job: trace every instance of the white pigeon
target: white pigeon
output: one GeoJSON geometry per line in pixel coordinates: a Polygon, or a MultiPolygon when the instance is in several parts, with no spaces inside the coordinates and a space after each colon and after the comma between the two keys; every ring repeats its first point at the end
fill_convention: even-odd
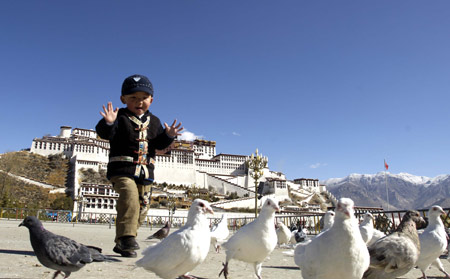
{"type": "Polygon", "coordinates": [[[222,214],[222,217],[218,224],[212,227],[211,230],[211,244],[214,246],[217,253],[219,252],[221,244],[225,241],[228,236],[229,236],[228,221],[226,214],[222,214]]]}
{"type": "Polygon", "coordinates": [[[277,237],[274,224],[275,212],[280,210],[278,203],[274,198],[267,198],[258,217],[253,221],[240,229],[226,242],[222,245],[226,250],[226,262],[222,265],[224,266],[219,275],[224,274],[226,279],[228,275],[228,264],[231,259],[235,259],[253,264],[256,276],[261,279],[261,269],[262,263],[271,252],[275,249],[277,242],[277,237]]]}
{"type": "Polygon", "coordinates": [[[352,200],[348,198],[341,198],[336,208],[336,214],[333,226],[305,244],[301,243],[296,247],[294,258],[296,264],[299,265],[304,279],[333,279],[337,278],[354,279],[361,279],[370,262],[369,252],[361,236],[354,214],[353,206],[354,204],[352,200]]]}
{"type": "Polygon", "coordinates": [[[363,239],[366,244],[370,242],[373,236],[374,232],[373,220],[373,216],[371,213],[367,212],[364,215],[364,216],[363,220],[359,226],[359,228],[361,235],[363,239]]]}
{"type": "Polygon", "coordinates": [[[324,225],[322,231],[323,232],[327,230],[333,226],[335,217],[335,212],[333,211],[327,211],[324,216],[324,225]]]}
{"type": "Polygon", "coordinates": [[[416,263],[422,272],[424,279],[426,279],[425,271],[436,261],[435,265],[436,264],[440,271],[446,275],[446,278],[450,278],[449,274],[444,270],[442,264],[439,259],[439,257],[445,250],[447,246],[447,235],[442,221],[440,215],[445,213],[441,207],[436,204],[429,209],[428,214],[428,225],[423,232],[419,234],[420,246],[421,248],[419,258],[416,263]]]}
{"type": "Polygon", "coordinates": [[[210,236],[209,223],[206,214],[209,213],[214,214],[208,202],[197,198],[190,207],[185,225],[175,232],[171,234],[156,245],[148,247],[143,253],[144,257],[136,262],[137,266],[153,272],[158,276],[164,279],[173,279],[179,277],[188,277],[187,273],[194,269],[198,265],[204,261],[209,251],[210,245],[210,236]]]}
{"type": "Polygon", "coordinates": [[[291,232],[287,226],[282,222],[277,222],[276,225],[277,243],[280,245],[284,244],[288,244],[290,240],[291,236],[291,232]]]}

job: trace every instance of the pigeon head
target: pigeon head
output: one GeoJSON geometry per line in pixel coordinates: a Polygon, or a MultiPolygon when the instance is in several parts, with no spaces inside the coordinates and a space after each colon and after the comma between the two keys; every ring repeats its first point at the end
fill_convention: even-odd
{"type": "Polygon", "coordinates": [[[333,211],[327,211],[324,216],[324,217],[326,220],[330,220],[330,219],[334,218],[335,214],[335,212],[333,211]]]}
{"type": "Polygon", "coordinates": [[[20,226],[24,226],[28,228],[28,229],[37,228],[43,227],[42,226],[42,224],[40,220],[34,216],[28,216],[19,224],[19,228],[20,226]]]}
{"type": "MultiPolygon", "coordinates": [[[[402,223],[410,221],[414,222],[416,226],[416,229],[421,229],[426,227],[427,223],[424,219],[424,218],[421,217],[419,212],[415,210],[410,210],[406,212],[402,219],[402,223]]],[[[400,228],[400,225],[399,226],[400,228]]]]}
{"type": "Polygon", "coordinates": [[[336,214],[342,218],[345,219],[352,218],[350,217],[354,214],[353,209],[354,203],[351,199],[347,198],[341,198],[338,203],[337,207],[336,208],[336,214]]]}
{"type": "Polygon", "coordinates": [[[262,208],[262,210],[268,210],[272,212],[278,212],[280,211],[280,207],[279,206],[278,201],[272,198],[267,198],[267,199],[264,204],[262,208]]]}
{"type": "Polygon", "coordinates": [[[330,228],[334,223],[336,213],[333,211],[327,211],[324,215],[322,219],[320,221],[320,228],[324,230],[326,230],[330,228]]]}
{"type": "Polygon", "coordinates": [[[445,212],[443,209],[441,209],[443,208],[437,205],[435,205],[431,207],[428,212],[430,217],[432,216],[435,217],[439,216],[446,213],[445,212]]]}
{"type": "Polygon", "coordinates": [[[214,213],[209,203],[209,202],[206,201],[201,199],[197,199],[195,200],[194,200],[191,206],[190,211],[192,210],[192,211],[203,214],[208,214],[206,213],[214,214],[214,213]]]}

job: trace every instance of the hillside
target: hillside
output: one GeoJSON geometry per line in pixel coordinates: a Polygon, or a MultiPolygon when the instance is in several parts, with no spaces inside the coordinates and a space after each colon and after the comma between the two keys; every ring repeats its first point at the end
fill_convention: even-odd
{"type": "Polygon", "coordinates": [[[41,155],[30,153],[26,151],[21,151],[17,152],[12,152],[4,154],[0,157],[0,170],[37,181],[61,187],[65,187],[65,182],[67,174],[68,166],[69,161],[60,155],[53,155],[46,157],[41,155]]]}
{"type": "Polygon", "coordinates": [[[20,152],[12,152],[4,154],[0,157],[0,194],[0,207],[6,207],[4,208],[15,207],[40,208],[67,209],[71,207],[71,201],[63,194],[50,194],[48,189],[29,184],[22,181],[7,174],[12,174],[28,178],[32,180],[51,184],[63,188],[65,183],[68,165],[68,160],[64,159],[60,156],[54,156],[46,157],[22,151],[20,152]]]}
{"type": "Polygon", "coordinates": [[[412,175],[406,173],[394,174],[381,172],[373,175],[369,174],[352,174],[344,178],[335,178],[321,181],[321,184],[326,185],[328,190],[337,197],[349,197],[353,199],[358,206],[371,206],[388,208],[386,200],[386,193],[389,192],[389,209],[393,210],[396,209],[427,208],[435,204],[445,207],[450,207],[450,175],[443,175],[433,178],[412,175]]]}

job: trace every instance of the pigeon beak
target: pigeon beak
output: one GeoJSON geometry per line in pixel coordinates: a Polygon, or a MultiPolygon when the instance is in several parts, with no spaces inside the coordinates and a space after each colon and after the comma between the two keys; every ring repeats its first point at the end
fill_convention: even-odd
{"type": "Polygon", "coordinates": [[[350,213],[348,209],[343,207],[338,206],[337,211],[339,211],[343,213],[343,214],[349,218],[350,218],[350,213]]]}
{"type": "Polygon", "coordinates": [[[275,204],[274,206],[273,206],[276,212],[279,213],[280,213],[281,210],[279,206],[275,204]]]}
{"type": "Polygon", "coordinates": [[[350,218],[350,212],[348,208],[344,206],[342,206],[339,202],[337,207],[336,210],[337,211],[342,212],[343,214],[349,218],[350,218]]]}
{"type": "Polygon", "coordinates": [[[344,207],[342,211],[349,219],[350,217],[350,213],[349,209],[345,208],[344,207]]]}
{"type": "Polygon", "coordinates": [[[212,209],[213,208],[207,207],[205,207],[204,210],[205,213],[209,213],[213,215],[214,215],[214,213],[212,209]]]}

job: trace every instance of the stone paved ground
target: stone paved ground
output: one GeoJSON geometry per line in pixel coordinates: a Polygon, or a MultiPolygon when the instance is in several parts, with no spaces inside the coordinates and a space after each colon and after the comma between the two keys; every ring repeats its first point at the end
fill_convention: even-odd
{"type": "MultiPolygon", "coordinates": [[[[0,219],[0,278],[37,278],[48,279],[52,278],[53,271],[41,265],[32,252],[28,231],[25,227],[18,227],[19,221],[0,219]]],[[[52,232],[66,236],[82,243],[102,247],[106,255],[117,255],[112,252],[114,235],[114,226],[111,230],[107,225],[68,224],[54,223],[44,223],[45,227],[52,232]]],[[[133,266],[136,259],[119,258],[123,262],[111,263],[92,263],[77,272],[71,274],[70,279],[83,278],[129,278],[138,279],[142,278],[149,279],[158,278],[154,274],[133,266]]],[[[287,250],[277,248],[263,264],[262,277],[267,278],[297,279],[302,278],[300,270],[294,265],[293,258],[281,253],[287,250]]],[[[223,250],[218,254],[211,251],[204,263],[190,273],[201,278],[217,278],[218,274],[222,267],[225,256],[223,250]]],[[[243,262],[231,261],[229,279],[246,278],[254,278],[252,266],[243,262]]],[[[148,242],[144,239],[153,232],[148,228],[141,228],[137,240],[143,249],[156,241],[148,242]]],[[[432,268],[427,274],[429,279],[438,278],[444,278],[436,268],[432,268]]],[[[404,278],[420,278],[422,273],[418,270],[411,270],[404,278]]],[[[443,260],[446,270],[450,272],[450,264],[447,260],[443,260]]],[[[142,257],[138,252],[138,258],[142,257]]]]}

